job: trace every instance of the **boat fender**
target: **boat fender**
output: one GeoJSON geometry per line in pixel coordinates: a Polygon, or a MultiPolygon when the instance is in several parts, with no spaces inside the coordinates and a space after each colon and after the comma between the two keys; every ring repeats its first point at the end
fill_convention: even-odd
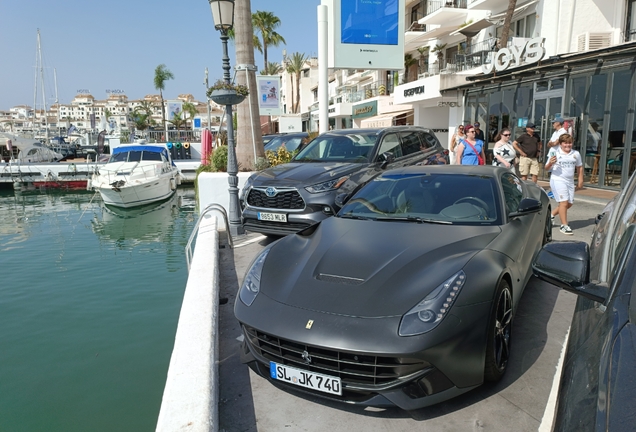
{"type": "Polygon", "coordinates": [[[171,178],[170,181],[170,187],[172,191],[176,190],[176,182],[175,178],[171,178]]]}
{"type": "Polygon", "coordinates": [[[186,150],[187,149],[190,147],[190,143],[189,142],[185,142],[184,144],[183,142],[183,146],[186,150]]]}

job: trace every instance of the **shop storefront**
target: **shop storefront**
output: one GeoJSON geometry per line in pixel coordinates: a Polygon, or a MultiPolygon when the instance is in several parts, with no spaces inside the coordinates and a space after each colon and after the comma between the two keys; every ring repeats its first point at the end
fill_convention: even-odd
{"type": "Polygon", "coordinates": [[[360,128],[380,128],[403,125],[413,125],[413,108],[409,105],[396,105],[391,97],[382,97],[378,99],[354,105],[352,117],[353,121],[353,127],[360,128]]]}
{"type": "Polygon", "coordinates": [[[440,76],[433,76],[409,83],[397,86],[394,93],[394,104],[398,106],[411,105],[413,109],[413,124],[431,129],[436,135],[444,147],[448,148],[450,136],[454,133],[455,126],[461,123],[463,112],[460,92],[447,92],[443,97],[440,91],[440,76]]]}
{"type": "Polygon", "coordinates": [[[504,71],[475,76],[470,84],[461,87],[465,95],[465,106],[463,110],[463,122],[468,123],[480,122],[491,149],[499,130],[506,127],[511,128],[514,137],[524,132],[525,124],[529,121],[534,122],[545,146],[553,131],[552,123],[557,118],[565,119],[565,128],[574,135],[575,147],[583,157],[585,165],[585,180],[588,185],[619,189],[636,167],[636,126],[634,121],[636,78],[636,43],[630,43],[592,52],[565,55],[544,59],[543,64],[531,64],[504,71]]]}

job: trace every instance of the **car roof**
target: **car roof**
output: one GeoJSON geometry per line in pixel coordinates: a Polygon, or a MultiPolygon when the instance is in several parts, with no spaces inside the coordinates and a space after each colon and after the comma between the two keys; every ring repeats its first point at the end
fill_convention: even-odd
{"type": "Polygon", "coordinates": [[[363,134],[381,133],[388,132],[392,132],[414,130],[418,130],[426,132],[432,132],[430,129],[418,126],[407,125],[405,126],[393,126],[381,128],[359,128],[347,129],[331,130],[320,135],[340,135],[363,134]]]}
{"type": "Polygon", "coordinates": [[[453,174],[476,175],[495,177],[504,172],[511,172],[509,169],[501,167],[497,167],[490,165],[484,165],[480,166],[476,165],[418,165],[399,168],[391,169],[384,172],[381,176],[393,176],[402,174],[407,175],[412,175],[433,173],[438,174],[453,174]]]}

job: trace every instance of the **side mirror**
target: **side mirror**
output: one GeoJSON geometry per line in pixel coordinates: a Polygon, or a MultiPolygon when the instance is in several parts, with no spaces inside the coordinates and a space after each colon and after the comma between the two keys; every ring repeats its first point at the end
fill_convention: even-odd
{"type": "Polygon", "coordinates": [[[542,203],[538,200],[531,198],[524,198],[519,204],[517,211],[509,213],[509,217],[511,218],[528,214],[535,213],[541,211],[542,207],[542,203]]]}
{"type": "Polygon", "coordinates": [[[335,205],[340,208],[342,208],[346,203],[349,199],[351,195],[347,193],[340,193],[342,194],[338,194],[335,198],[335,205]]]}
{"type": "Polygon", "coordinates": [[[381,168],[384,169],[395,160],[394,155],[390,152],[385,152],[380,155],[379,155],[378,159],[381,163],[381,168]]]}
{"type": "Polygon", "coordinates": [[[565,290],[603,304],[609,293],[609,289],[605,286],[589,283],[589,247],[586,242],[574,241],[567,242],[555,242],[547,244],[539,251],[532,265],[533,274],[540,279],[557,286],[565,290]]]}

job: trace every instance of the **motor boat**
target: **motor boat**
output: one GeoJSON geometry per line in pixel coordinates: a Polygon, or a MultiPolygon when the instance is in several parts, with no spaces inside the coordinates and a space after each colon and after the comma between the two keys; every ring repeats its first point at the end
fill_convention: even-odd
{"type": "Polygon", "coordinates": [[[139,206],[164,200],[172,196],[180,182],[180,174],[178,169],[171,158],[167,148],[161,145],[153,145],[142,143],[121,145],[112,150],[111,156],[107,163],[98,167],[92,177],[90,186],[100,193],[104,203],[111,206],[127,208],[139,206]]]}

